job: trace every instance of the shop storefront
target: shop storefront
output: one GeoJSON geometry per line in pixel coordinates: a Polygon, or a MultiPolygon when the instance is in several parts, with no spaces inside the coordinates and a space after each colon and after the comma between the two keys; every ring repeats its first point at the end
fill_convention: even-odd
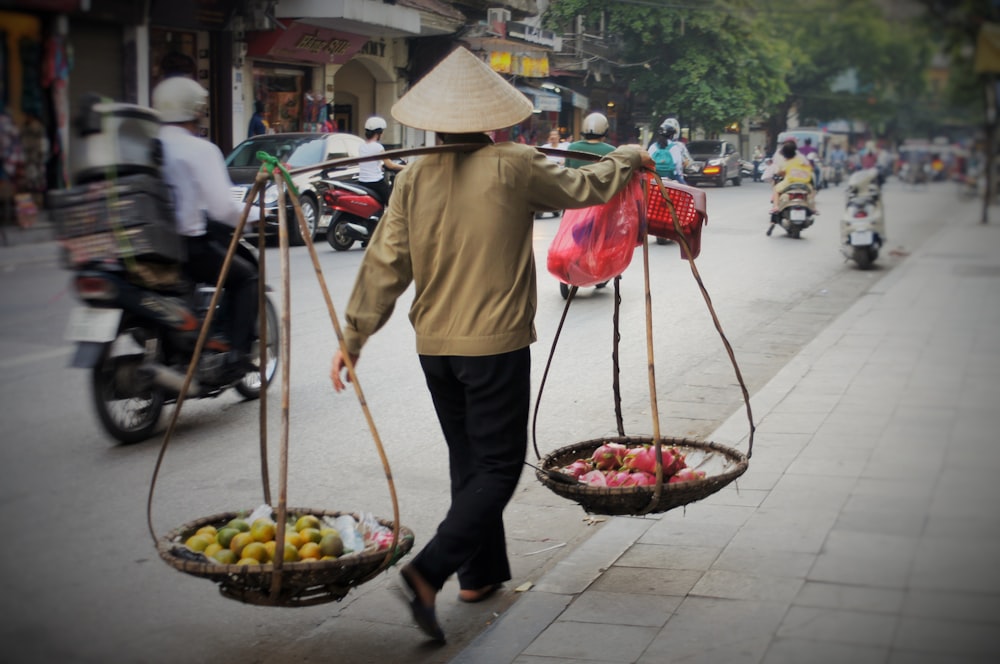
{"type": "Polygon", "coordinates": [[[338,120],[333,101],[333,84],[328,82],[327,66],[344,64],[363,48],[368,39],[364,36],[328,29],[296,21],[288,24],[285,30],[250,33],[247,40],[247,55],[250,60],[250,89],[245,91],[250,100],[248,106],[251,113],[255,102],[263,102],[264,118],[270,132],[322,131],[327,119],[338,120]]]}

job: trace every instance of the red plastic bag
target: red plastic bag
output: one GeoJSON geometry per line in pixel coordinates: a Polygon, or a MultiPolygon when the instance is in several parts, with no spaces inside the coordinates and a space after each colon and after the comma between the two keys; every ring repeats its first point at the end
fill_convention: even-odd
{"type": "Polygon", "coordinates": [[[641,242],[641,225],[645,220],[645,201],[640,177],[633,177],[623,189],[605,204],[584,208],[566,210],[558,230],[549,248],[547,260],[548,271],[563,283],[580,287],[592,286],[609,280],[622,273],[630,263],[635,246],[641,242]]]}
{"type": "Polygon", "coordinates": [[[707,223],[707,205],[705,192],[699,189],[667,180],[663,180],[663,184],[668,194],[678,218],[681,233],[677,232],[669,207],[653,175],[647,174],[648,201],[647,212],[648,234],[672,240],[680,245],[682,258],[687,258],[684,248],[685,242],[691,251],[692,258],[697,258],[700,252],[701,227],[707,223]]]}

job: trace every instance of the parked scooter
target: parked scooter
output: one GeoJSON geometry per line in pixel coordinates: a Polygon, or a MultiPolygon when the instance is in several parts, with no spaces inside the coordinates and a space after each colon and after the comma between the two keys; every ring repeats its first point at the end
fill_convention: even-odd
{"type": "Polygon", "coordinates": [[[881,192],[883,177],[879,170],[873,168],[855,172],[849,179],[847,185],[847,202],[841,222],[840,234],[841,250],[847,259],[855,261],[860,269],[865,270],[870,269],[878,257],[880,249],[886,241],[884,211],[881,192]]]}
{"type": "MultiPolygon", "coordinates": [[[[331,247],[339,252],[349,250],[356,242],[360,242],[362,247],[366,247],[383,213],[387,202],[382,200],[377,192],[356,181],[349,182],[333,179],[327,179],[321,175],[316,188],[321,194],[326,214],[330,215],[326,238],[331,247]]],[[[391,189],[395,173],[387,170],[385,175],[391,189]]]]}
{"type": "Polygon", "coordinates": [[[789,236],[796,239],[800,237],[801,231],[811,226],[814,222],[816,213],[811,202],[813,194],[813,188],[807,184],[794,183],[789,186],[779,195],[775,211],[771,215],[771,223],[766,233],[769,237],[776,226],[781,226],[789,236]]]}
{"type": "MultiPolygon", "coordinates": [[[[75,308],[71,316],[67,337],[78,345],[71,366],[92,370],[93,401],[100,421],[109,434],[123,443],[130,444],[146,439],[154,432],[164,405],[177,401],[215,286],[189,283],[183,279],[169,279],[158,285],[141,285],[122,263],[102,261],[78,267],[72,284],[83,306],[75,308]]],[[[186,393],[187,398],[216,397],[231,386],[247,399],[259,398],[262,387],[260,372],[254,370],[235,378],[227,371],[226,360],[230,347],[227,340],[213,332],[204,345],[195,373],[186,393]]],[[[276,372],[279,347],[279,321],[271,300],[265,297],[267,328],[267,361],[264,374],[268,385],[276,372]]],[[[253,247],[241,239],[238,254],[256,266],[257,256],[253,247]]],[[[223,328],[226,315],[225,307],[221,305],[212,320],[212,331],[223,328]]],[[[260,356],[259,341],[255,340],[250,356],[259,366],[260,356]]]]}

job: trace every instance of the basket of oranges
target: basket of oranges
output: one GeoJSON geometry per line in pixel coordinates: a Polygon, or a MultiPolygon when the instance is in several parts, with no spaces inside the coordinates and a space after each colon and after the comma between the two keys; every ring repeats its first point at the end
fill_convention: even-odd
{"type": "Polygon", "coordinates": [[[392,522],[369,515],[305,508],[289,508],[283,528],[265,511],[221,513],[186,523],[158,539],[157,546],[160,557],[177,570],[216,582],[223,596],[246,603],[269,606],[309,606],[342,599],[352,589],[392,566],[413,547],[413,532],[404,527],[394,528],[392,522]]]}

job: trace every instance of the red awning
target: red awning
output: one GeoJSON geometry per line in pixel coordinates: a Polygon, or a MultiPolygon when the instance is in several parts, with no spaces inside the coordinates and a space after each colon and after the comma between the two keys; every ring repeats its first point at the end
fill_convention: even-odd
{"type": "Polygon", "coordinates": [[[303,23],[292,21],[285,30],[278,28],[270,31],[253,33],[248,37],[247,56],[264,56],[326,64],[345,64],[371,39],[366,36],[331,30],[303,23]]]}

